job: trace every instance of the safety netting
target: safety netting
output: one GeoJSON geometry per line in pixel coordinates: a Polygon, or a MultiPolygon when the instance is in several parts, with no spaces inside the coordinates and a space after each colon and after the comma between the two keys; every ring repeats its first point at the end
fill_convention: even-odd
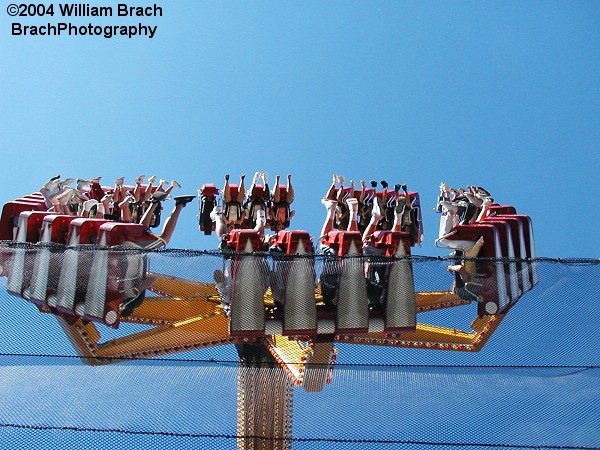
{"type": "MultiPolygon", "coordinates": [[[[435,307],[416,307],[416,323],[453,330],[458,337],[472,332],[473,321],[481,316],[482,301],[460,299],[451,290],[456,277],[447,269],[458,262],[450,258],[414,257],[378,260],[374,257],[334,258],[322,255],[293,257],[176,250],[143,251],[119,250],[116,263],[109,263],[116,253],[94,247],[68,248],[47,247],[53,287],[58,293],[62,267],[76,256],[80,272],[72,280],[86,279],[86,292],[92,288],[88,281],[109,277],[101,291],[108,298],[112,279],[123,300],[145,292],[145,301],[120,308],[118,326],[105,323],[106,315],[93,319],[83,305],[62,305],[63,314],[69,308],[87,315],[85,320],[56,315],[52,308],[30,301],[41,261],[38,247],[10,244],[1,247],[8,268],[23,256],[20,277],[3,272],[0,295],[0,441],[3,448],[55,448],[333,449],[442,448],[587,449],[600,447],[600,340],[596,318],[600,317],[600,260],[578,259],[491,260],[475,262],[506,274],[509,305],[494,329],[478,328],[485,337],[479,346],[429,343],[403,339],[408,335],[402,331],[390,342],[371,315],[363,338],[344,339],[325,334],[313,340],[317,345],[282,359],[272,350],[279,345],[268,330],[277,329],[279,288],[290,286],[290,264],[299,261],[300,278],[308,278],[320,308],[326,309],[328,270],[338,273],[337,282],[345,284],[358,277],[369,299],[374,288],[365,282],[371,269],[401,262],[410,266],[415,293],[440,293],[435,307]],[[243,257],[257,270],[236,289],[265,293],[265,333],[256,335],[253,324],[246,340],[229,337],[227,296],[235,299],[235,274],[243,257]],[[293,367],[307,367],[304,357],[317,354],[328,339],[334,342],[324,358],[314,360],[312,369],[325,374],[324,382],[308,390],[293,367]],[[511,301],[510,279],[535,266],[536,280],[511,301]],[[189,326],[193,319],[174,320],[192,310],[198,325],[189,329],[199,344],[180,343],[181,336],[164,332],[189,326]],[[90,342],[97,338],[97,346],[82,347],[67,330],[77,329],[90,342]],[[216,311],[217,316],[204,332],[201,323],[216,311]],[[198,302],[210,306],[212,312],[193,309],[198,302]],[[356,271],[342,280],[342,266],[356,271]],[[105,251],[107,257],[94,266],[94,258],[105,251]],[[81,355],[84,347],[93,357],[81,355]]],[[[385,270],[372,270],[374,282],[385,276],[385,270]]],[[[287,340],[307,345],[300,335],[287,340]]],[[[333,309],[340,308],[340,298],[333,297],[333,309]]],[[[239,337],[249,331],[243,325],[239,337]]]]}

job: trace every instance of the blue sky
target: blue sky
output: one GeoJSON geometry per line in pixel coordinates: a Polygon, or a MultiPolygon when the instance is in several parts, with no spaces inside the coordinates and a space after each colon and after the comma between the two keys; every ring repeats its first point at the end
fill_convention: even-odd
{"type": "MultiPolygon", "coordinates": [[[[432,211],[441,180],[453,186],[474,184],[486,187],[500,203],[510,204],[533,219],[538,256],[598,258],[597,230],[600,217],[596,203],[600,165],[600,3],[593,1],[327,1],[231,1],[179,0],[160,3],[164,17],[135,19],[114,18],[94,19],[97,23],[118,25],[142,22],[158,26],[155,38],[21,37],[10,35],[12,18],[0,7],[0,99],[0,142],[4,171],[2,203],[36,190],[51,176],[92,178],[101,175],[108,184],[121,175],[130,180],[141,174],[180,181],[182,193],[194,193],[204,183],[222,184],[223,175],[267,171],[271,175],[292,173],[296,192],[294,227],[318,235],[324,215],[320,202],[335,172],[348,178],[406,183],[421,194],[425,232],[424,246],[412,253],[436,256],[448,253],[434,247],[438,216],[432,211]]],[[[197,231],[195,203],[184,209],[171,248],[215,249],[216,240],[197,231]]],[[[512,340],[509,332],[482,360],[495,362],[512,340]]],[[[45,24],[49,18],[21,18],[24,24],[45,24]]],[[[525,324],[517,319],[507,329],[519,334],[525,324]]],[[[22,352],[35,352],[35,341],[28,341],[22,352]]],[[[555,279],[568,286],[570,278],[562,274],[555,279]]],[[[543,290],[558,296],[551,285],[543,290]]],[[[511,349],[510,355],[520,355],[521,349],[511,349]]],[[[25,376],[15,368],[15,378],[25,376]]],[[[89,17],[75,22],[89,24],[89,17]]],[[[548,351],[549,362],[557,356],[548,351]]]]}
{"type": "MultiPolygon", "coordinates": [[[[433,247],[438,217],[431,211],[442,180],[453,186],[484,185],[500,202],[512,204],[534,220],[539,255],[557,257],[598,256],[595,233],[599,213],[593,202],[599,164],[600,57],[598,53],[600,8],[596,2],[311,2],[176,2],[163,3],[163,17],[142,19],[158,26],[155,38],[11,37],[7,14],[1,16],[3,106],[0,116],[0,142],[6,168],[4,198],[8,200],[37,189],[50,176],[94,177],[100,175],[110,184],[119,175],[131,179],[140,174],[176,179],[183,185],[182,193],[194,193],[205,181],[221,185],[223,175],[267,171],[272,175],[292,173],[296,189],[296,227],[318,234],[324,213],[319,202],[330,182],[332,172],[348,178],[404,182],[422,194],[426,241],[419,254],[445,254],[433,247]]],[[[194,207],[186,209],[172,246],[191,248],[213,248],[216,242],[196,232],[194,207]]],[[[129,24],[128,18],[112,18],[100,23],[129,24]]],[[[22,18],[33,24],[47,19],[22,18]]]]}

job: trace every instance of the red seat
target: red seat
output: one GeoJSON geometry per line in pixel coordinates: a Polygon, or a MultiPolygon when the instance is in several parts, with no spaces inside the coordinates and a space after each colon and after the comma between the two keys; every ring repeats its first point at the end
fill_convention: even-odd
{"type": "Polygon", "coordinates": [[[0,218],[0,240],[13,240],[14,231],[17,225],[16,221],[21,212],[28,211],[46,211],[47,209],[44,199],[30,198],[23,198],[25,199],[8,202],[3,206],[2,214],[0,218]]]}
{"type": "Polygon", "coordinates": [[[517,265],[516,259],[520,253],[519,225],[517,220],[508,215],[501,216],[493,216],[486,218],[483,222],[487,223],[492,222],[500,225],[502,249],[503,256],[511,260],[505,264],[505,271],[510,281],[510,291],[511,299],[514,303],[524,293],[524,285],[522,276],[519,276],[520,269],[517,265]]]}
{"type": "Polygon", "coordinates": [[[29,296],[30,301],[41,306],[47,306],[47,300],[50,295],[56,296],[64,252],[64,248],[55,250],[50,247],[42,244],[59,244],[66,245],[70,224],[77,216],[51,214],[43,217],[42,227],[40,233],[40,247],[36,252],[35,260],[29,296]]]}
{"type": "Polygon", "coordinates": [[[374,233],[372,239],[372,246],[384,252],[385,257],[395,257],[393,260],[369,262],[369,281],[374,299],[368,301],[376,305],[384,305],[384,329],[387,335],[394,335],[399,332],[414,331],[416,327],[416,300],[412,262],[408,259],[402,257],[411,255],[411,235],[407,232],[396,232],[380,230],[374,233]],[[376,274],[381,277],[376,285],[372,278],[376,274]]]}
{"type": "MultiPolygon", "coordinates": [[[[315,335],[317,331],[317,315],[315,297],[315,278],[314,259],[307,257],[276,257],[277,253],[273,253],[274,266],[271,287],[275,301],[278,306],[284,306],[283,325],[283,335],[310,336],[315,335]]],[[[277,233],[275,245],[287,255],[304,255],[313,253],[313,246],[311,238],[307,231],[283,230],[277,233]]]]}
{"type": "MultiPolygon", "coordinates": [[[[245,255],[239,255],[233,256],[233,263],[230,302],[231,311],[230,318],[230,333],[232,337],[245,338],[264,335],[265,321],[264,296],[269,277],[269,269],[263,258],[249,254],[245,255]]],[[[261,236],[257,231],[245,229],[235,229],[228,234],[227,245],[237,253],[247,253],[260,252],[262,248],[262,241],[261,236]]]]}
{"type": "Polygon", "coordinates": [[[56,296],[52,296],[47,299],[49,305],[66,314],[81,316],[88,285],[95,247],[87,249],[81,246],[88,244],[96,244],[100,226],[108,221],[104,219],[76,218],[70,224],[67,240],[69,246],[77,246],[81,248],[67,248],[63,254],[63,259],[56,296]]]}
{"type": "Polygon", "coordinates": [[[490,208],[490,215],[510,214],[512,215],[517,213],[516,209],[512,206],[506,205],[493,204],[490,208]]]}
{"type": "Polygon", "coordinates": [[[217,196],[219,193],[219,189],[213,184],[207,183],[202,186],[200,190],[201,195],[202,195],[213,198],[217,196]]]}
{"type": "MultiPolygon", "coordinates": [[[[536,257],[535,244],[533,234],[533,228],[531,219],[529,216],[517,214],[511,214],[509,215],[499,215],[494,217],[505,218],[507,217],[518,223],[519,249],[515,249],[515,255],[520,258],[527,259],[535,259],[536,257]]],[[[534,261],[530,262],[522,261],[521,263],[522,273],[527,274],[528,280],[523,280],[525,291],[530,290],[538,281],[538,276],[537,263],[534,261]]]]}
{"type": "Polygon", "coordinates": [[[403,247],[404,255],[411,255],[411,249],[410,234],[407,232],[394,232],[387,230],[378,230],[373,233],[373,246],[376,248],[385,250],[385,256],[396,256],[401,244],[403,247]]]}
{"type": "Polygon", "coordinates": [[[343,256],[351,254],[355,255],[363,253],[362,248],[363,246],[361,233],[357,231],[352,231],[332,230],[327,235],[322,238],[322,243],[335,250],[338,256],[343,256]]]}
{"type": "Polygon", "coordinates": [[[257,252],[262,250],[262,239],[260,233],[254,230],[242,229],[235,229],[230,232],[227,237],[227,246],[237,252],[257,252]]]}
{"type": "Polygon", "coordinates": [[[198,218],[200,230],[204,232],[205,235],[210,235],[216,228],[215,224],[210,216],[211,213],[216,205],[216,197],[219,193],[219,189],[214,186],[214,184],[204,184],[198,192],[200,200],[200,213],[198,218]]]}
{"type": "MultiPolygon", "coordinates": [[[[105,251],[101,250],[94,252],[91,264],[91,274],[88,281],[85,299],[82,306],[78,307],[77,311],[83,318],[94,321],[100,321],[112,327],[118,327],[121,317],[121,306],[124,302],[133,300],[146,289],[147,255],[139,250],[122,248],[105,251]]],[[[113,248],[119,246],[131,246],[143,248],[157,239],[145,225],[114,222],[106,222],[99,225],[97,242],[98,246],[113,248]]]]}
{"type": "MultiPolygon", "coordinates": [[[[32,276],[36,252],[33,248],[16,247],[9,252],[11,256],[10,261],[7,265],[8,272],[7,291],[19,296],[23,296],[25,291],[29,289],[29,285],[32,276]]],[[[19,214],[16,237],[16,241],[22,243],[36,243],[39,239],[43,218],[51,213],[43,211],[25,211],[19,214]]]]}
{"type": "Polygon", "coordinates": [[[277,233],[276,238],[276,245],[287,254],[294,254],[298,253],[303,254],[313,254],[313,248],[312,239],[308,232],[295,230],[282,230],[277,233]]]}
{"type": "Polygon", "coordinates": [[[364,259],[355,256],[362,255],[363,251],[362,235],[356,231],[348,231],[332,230],[322,238],[322,243],[330,247],[339,258],[333,261],[325,258],[321,283],[323,294],[323,274],[332,279],[327,281],[336,285],[335,299],[337,299],[336,318],[336,332],[342,334],[358,334],[368,331],[369,319],[369,313],[367,299],[366,283],[364,275],[364,259]]]}
{"type": "MultiPolygon", "coordinates": [[[[485,277],[481,279],[482,285],[479,294],[482,298],[478,305],[478,313],[480,316],[502,312],[512,303],[507,290],[507,282],[502,261],[490,262],[481,262],[480,266],[484,267],[485,277]]],[[[466,225],[461,225],[454,227],[451,234],[445,237],[447,240],[470,241],[474,243],[481,237],[483,237],[484,243],[477,257],[480,258],[501,258],[504,256],[502,252],[501,231],[504,226],[500,229],[499,224],[489,222],[485,223],[477,223],[466,225]]]]}

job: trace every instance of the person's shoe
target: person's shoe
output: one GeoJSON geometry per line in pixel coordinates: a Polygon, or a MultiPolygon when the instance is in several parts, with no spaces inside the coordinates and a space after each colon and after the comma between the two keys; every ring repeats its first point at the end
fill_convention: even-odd
{"type": "Polygon", "coordinates": [[[74,192],[71,198],[70,198],[68,202],[71,204],[77,205],[81,205],[83,202],[83,200],[75,193],[74,192]]]}
{"type": "Polygon", "coordinates": [[[182,187],[181,186],[177,181],[173,180],[172,180],[170,185],[174,188],[178,189],[182,187]]]}
{"type": "Polygon", "coordinates": [[[373,180],[370,183],[372,188],[376,188],[377,186],[377,182],[373,180]]]}
{"type": "Polygon", "coordinates": [[[253,182],[253,184],[257,183],[258,179],[259,181],[260,176],[260,172],[255,172],[253,176],[252,184],[253,182]]]}
{"type": "Polygon", "coordinates": [[[58,176],[55,176],[49,179],[51,180],[48,181],[55,181],[60,179],[60,175],[56,175],[58,176]]]}
{"type": "Polygon", "coordinates": [[[149,184],[154,183],[155,179],[156,181],[156,176],[152,175],[154,176],[150,176],[147,181],[149,184]]]}
{"type": "Polygon", "coordinates": [[[83,187],[88,186],[91,184],[91,181],[79,178],[75,181],[77,181],[77,189],[82,191],[83,187]]]}
{"type": "Polygon", "coordinates": [[[75,179],[73,178],[68,178],[64,180],[61,180],[58,184],[59,189],[63,189],[75,181],[75,179]]]}
{"type": "Polygon", "coordinates": [[[196,198],[196,196],[192,195],[185,195],[183,196],[178,196],[174,197],[175,202],[175,206],[179,206],[180,205],[184,206],[196,198]]]}
{"type": "Polygon", "coordinates": [[[399,184],[395,184],[394,189],[395,192],[398,193],[400,191],[401,185],[399,184]]]}
{"type": "Polygon", "coordinates": [[[225,176],[225,181],[228,181],[230,176],[231,175],[227,174],[225,176]]]}
{"type": "Polygon", "coordinates": [[[137,184],[142,184],[143,180],[145,176],[146,175],[141,175],[137,177],[136,177],[134,181],[137,184]]]}
{"type": "Polygon", "coordinates": [[[345,200],[349,208],[352,212],[357,213],[358,211],[358,200],[355,198],[349,198],[345,200]]]}
{"type": "Polygon", "coordinates": [[[166,198],[168,194],[163,191],[156,191],[151,195],[151,199],[154,201],[158,202],[162,201],[166,198]]]}
{"type": "Polygon", "coordinates": [[[59,185],[60,181],[60,179],[54,179],[56,180],[51,180],[45,183],[43,187],[46,190],[52,192],[52,191],[56,191],[59,185]]]}
{"type": "Polygon", "coordinates": [[[407,192],[407,185],[405,184],[401,184],[400,187],[406,194],[407,192]]]}
{"type": "Polygon", "coordinates": [[[335,208],[337,205],[337,201],[324,198],[323,199],[322,197],[321,202],[328,210],[331,209],[335,209],[335,208]]]}
{"type": "Polygon", "coordinates": [[[388,185],[387,181],[383,180],[381,180],[380,183],[384,189],[387,189],[389,185],[388,185]]]}
{"type": "Polygon", "coordinates": [[[68,187],[63,190],[57,193],[55,197],[55,198],[59,200],[69,196],[72,195],[73,195],[73,188],[70,188],[68,187]]]}
{"type": "Polygon", "coordinates": [[[266,172],[262,173],[262,179],[264,184],[266,185],[268,182],[268,174],[269,173],[266,172]]]}
{"type": "Polygon", "coordinates": [[[158,184],[158,188],[161,189],[165,189],[163,188],[169,184],[166,180],[162,179],[161,179],[158,184]]]}
{"type": "Polygon", "coordinates": [[[85,212],[89,212],[92,207],[98,204],[98,201],[94,199],[92,199],[85,201],[83,204],[83,209],[85,212]]]}
{"type": "Polygon", "coordinates": [[[124,177],[119,177],[121,178],[117,178],[114,183],[115,183],[116,186],[122,186],[124,182],[124,177]]]}
{"type": "Polygon", "coordinates": [[[485,196],[491,196],[491,195],[487,190],[480,186],[476,187],[478,194],[485,196]]]}
{"type": "Polygon", "coordinates": [[[210,214],[210,217],[213,222],[216,222],[217,220],[218,215],[219,215],[223,214],[223,210],[222,207],[217,205],[217,206],[214,207],[210,214]]]}

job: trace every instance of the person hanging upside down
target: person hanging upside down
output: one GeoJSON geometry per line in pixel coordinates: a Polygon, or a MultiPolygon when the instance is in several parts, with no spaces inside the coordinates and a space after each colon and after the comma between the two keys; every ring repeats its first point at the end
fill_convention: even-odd
{"type": "Polygon", "coordinates": [[[245,206],[247,211],[248,228],[253,228],[256,226],[257,218],[257,214],[259,210],[266,212],[270,198],[271,200],[268,184],[268,173],[264,173],[256,172],[253,177],[252,184],[247,194],[247,198],[245,206]],[[262,178],[263,186],[256,185],[260,177],[262,178]]]}
{"type": "Polygon", "coordinates": [[[226,224],[228,228],[240,228],[246,217],[246,211],[243,206],[245,194],[245,190],[244,183],[245,175],[240,175],[240,182],[237,188],[237,192],[233,192],[229,182],[229,175],[225,175],[225,182],[223,191],[224,211],[221,219],[226,224]]]}
{"type": "Polygon", "coordinates": [[[270,218],[270,228],[274,231],[279,231],[288,228],[291,220],[295,214],[295,211],[291,210],[291,204],[294,200],[294,189],[291,182],[291,175],[288,174],[284,193],[282,193],[282,187],[279,183],[280,177],[276,176],[274,191],[273,190],[272,204],[270,218]]]}

